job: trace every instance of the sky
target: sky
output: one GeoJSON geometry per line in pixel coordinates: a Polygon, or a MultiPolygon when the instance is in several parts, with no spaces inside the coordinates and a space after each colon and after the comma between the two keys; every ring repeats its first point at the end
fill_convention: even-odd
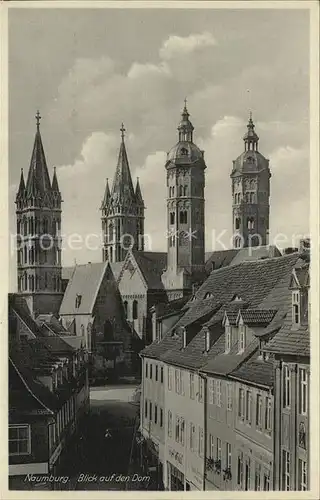
{"type": "MultiPolygon", "coordinates": [[[[309,233],[309,15],[308,10],[153,9],[9,9],[9,192],[10,232],[15,232],[15,199],[21,168],[28,172],[35,132],[35,114],[38,108],[42,116],[41,130],[50,176],[55,165],[63,198],[62,233],[84,235],[101,233],[100,207],[106,178],[113,179],[120,142],[120,126],[123,121],[126,128],[126,143],[133,180],[139,177],[146,208],[145,232],[150,235],[151,251],[166,251],[166,154],[177,141],[177,129],[185,97],[194,129],[194,142],[205,151],[206,171],[206,250],[231,247],[232,205],[230,175],[233,161],[244,149],[243,138],[250,110],[260,139],[259,151],[270,160],[271,178],[270,242],[276,241],[279,247],[293,246],[291,241],[309,233]]],[[[101,260],[102,253],[97,240],[91,240],[91,248],[63,246],[63,265],[101,260]]],[[[15,280],[15,254],[11,250],[11,285],[15,280]]]]}

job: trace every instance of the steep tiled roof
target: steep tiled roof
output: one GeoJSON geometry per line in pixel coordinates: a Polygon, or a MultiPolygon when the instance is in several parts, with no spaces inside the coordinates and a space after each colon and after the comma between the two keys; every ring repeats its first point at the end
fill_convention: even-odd
{"type": "Polygon", "coordinates": [[[191,297],[192,296],[188,295],[168,302],[166,303],[160,303],[156,304],[157,319],[159,319],[163,317],[168,316],[172,314],[176,314],[180,312],[181,312],[181,315],[185,309],[185,305],[190,301],[191,297]]]}
{"type": "Polygon", "coordinates": [[[167,254],[164,252],[149,252],[134,252],[134,256],[137,263],[147,283],[149,289],[164,290],[163,284],[161,280],[161,276],[166,266],[167,260],[167,254]]]}
{"type": "Polygon", "coordinates": [[[35,182],[36,189],[42,194],[47,193],[51,193],[51,184],[48,171],[45,155],[40,132],[39,127],[38,127],[36,132],[33,150],[30,165],[28,176],[26,184],[26,190],[28,194],[32,194],[33,182],[35,182]]]}
{"type": "Polygon", "coordinates": [[[110,266],[115,279],[117,281],[118,278],[124,263],[123,261],[121,262],[116,262],[110,263],[110,266]]]}
{"type": "MultiPolygon", "coordinates": [[[[35,388],[34,382],[29,386],[17,367],[9,357],[9,414],[12,412],[27,413],[36,411],[39,411],[51,414],[50,408],[51,404],[47,408],[37,396],[39,396],[38,386],[36,386],[37,391],[32,392],[35,388]]],[[[46,392],[46,403],[50,397],[50,391],[43,386],[41,389],[41,393],[46,392]]],[[[55,405],[55,399],[53,396],[53,408],[55,405]]]]}
{"type": "Polygon", "coordinates": [[[287,306],[290,295],[288,288],[292,268],[298,262],[299,254],[291,254],[280,258],[246,261],[234,266],[228,266],[212,272],[197,292],[196,299],[188,303],[189,308],[174,327],[175,331],[180,326],[187,326],[199,322],[199,329],[185,349],[181,352],[181,338],[172,335],[172,330],[159,342],[155,342],[142,351],[141,355],[165,360],[173,364],[202,367],[205,372],[227,374],[234,370],[254,352],[259,347],[259,340],[255,338],[243,354],[239,355],[237,346],[232,346],[230,353],[225,355],[225,339],[221,324],[225,311],[233,302],[235,295],[240,296],[244,303],[249,304],[251,308],[274,309],[278,311],[274,316],[267,328],[270,328],[270,334],[279,328],[279,322],[285,315],[283,308],[287,306]],[[209,326],[214,342],[208,354],[204,353],[204,342],[205,334],[202,328],[203,325],[209,326]],[[204,299],[209,291],[212,297],[204,299]],[[204,322],[198,321],[202,318],[206,318],[204,322]]]}
{"type": "Polygon", "coordinates": [[[229,304],[225,309],[225,313],[228,319],[230,325],[236,325],[237,319],[239,314],[239,310],[242,310],[249,306],[249,304],[241,300],[237,301],[234,301],[229,304]]]}
{"type": "Polygon", "coordinates": [[[89,264],[75,266],[74,272],[71,279],[69,281],[61,304],[59,313],[60,315],[81,314],[91,314],[94,306],[94,300],[108,265],[108,263],[87,263],[89,264]],[[77,297],[81,297],[79,307],[76,309],[76,301],[77,297]]]}
{"type": "Polygon", "coordinates": [[[205,268],[208,273],[215,269],[219,269],[226,266],[230,264],[235,257],[239,251],[239,249],[229,249],[225,250],[219,250],[211,252],[206,252],[205,257],[206,262],[205,263],[205,268]]]}
{"type": "Polygon", "coordinates": [[[265,387],[272,387],[274,380],[274,371],[273,364],[272,360],[267,360],[259,359],[259,353],[258,351],[239,367],[230,373],[230,377],[254,383],[254,384],[261,385],[265,387]]]}
{"type": "Polygon", "coordinates": [[[136,201],[135,198],[135,194],[129,165],[124,139],[122,135],[122,137],[116,170],[109,199],[109,204],[112,203],[116,204],[125,202],[129,204],[136,201]]]}
{"type": "Polygon", "coordinates": [[[230,265],[236,265],[242,262],[249,261],[253,261],[262,259],[271,258],[281,257],[281,252],[274,246],[263,246],[259,247],[248,247],[240,249],[232,260],[230,265]]]}
{"type": "Polygon", "coordinates": [[[276,310],[254,309],[246,309],[248,310],[241,311],[241,316],[245,324],[250,325],[258,325],[269,324],[275,315],[277,311],[276,310]]]}
{"type": "Polygon", "coordinates": [[[310,357],[310,333],[308,325],[300,325],[298,329],[292,328],[292,321],[290,313],[289,313],[286,318],[281,329],[279,331],[267,344],[264,349],[265,351],[284,354],[310,357]]]}

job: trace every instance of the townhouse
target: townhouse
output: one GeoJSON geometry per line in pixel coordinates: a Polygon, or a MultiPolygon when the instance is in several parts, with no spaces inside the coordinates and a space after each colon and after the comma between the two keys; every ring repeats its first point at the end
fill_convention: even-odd
{"type": "MultiPolygon", "coordinates": [[[[163,367],[164,381],[161,398],[161,405],[165,419],[161,454],[159,458],[162,465],[164,487],[169,490],[270,490],[276,488],[275,456],[276,428],[274,419],[277,409],[273,398],[276,388],[274,366],[276,355],[271,352],[272,342],[285,323],[291,302],[290,279],[294,268],[303,265],[303,260],[298,252],[285,256],[248,262],[215,270],[185,305],[175,323],[164,335],[142,351],[143,366],[159,364],[163,367]]],[[[142,402],[145,413],[141,412],[141,427],[145,426],[147,413],[146,396],[153,397],[152,406],[158,404],[154,383],[146,378],[146,372],[144,368],[142,402]]],[[[152,425],[149,429],[149,440],[157,441],[152,425]]]]}
{"type": "Polygon", "coordinates": [[[89,395],[87,353],[81,346],[78,338],[66,334],[62,337],[52,333],[44,337],[43,325],[39,326],[28,313],[28,309],[21,299],[11,295],[9,303],[9,489],[62,488],[69,486],[63,481],[35,483],[26,481],[27,474],[51,475],[57,477],[63,472],[64,476],[73,470],[74,458],[80,454],[78,444],[89,408],[89,395]]]}
{"type": "Polygon", "coordinates": [[[268,342],[264,348],[266,354],[274,357],[275,371],[274,456],[274,488],[283,491],[304,491],[310,489],[310,421],[309,417],[310,397],[310,338],[309,317],[310,303],[309,288],[310,284],[309,269],[309,263],[307,258],[306,262],[302,261],[292,272],[290,285],[291,295],[291,304],[284,322],[277,334],[268,342]]]}

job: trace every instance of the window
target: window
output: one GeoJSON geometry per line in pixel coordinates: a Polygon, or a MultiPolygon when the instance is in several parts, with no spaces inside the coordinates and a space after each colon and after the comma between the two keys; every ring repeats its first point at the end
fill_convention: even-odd
{"type": "Polygon", "coordinates": [[[163,410],[164,409],[160,408],[160,426],[162,429],[163,425],[163,410]]]}
{"type": "Polygon", "coordinates": [[[210,331],[208,328],[205,332],[205,350],[207,353],[210,349],[210,331]]]}
{"type": "Polygon", "coordinates": [[[171,391],[172,389],[172,370],[169,366],[168,368],[168,390],[171,391]]]}
{"type": "Polygon", "coordinates": [[[307,405],[308,395],[308,388],[307,373],[306,369],[299,369],[299,413],[303,415],[307,415],[307,411],[308,403],[307,405]]]}
{"type": "Polygon", "coordinates": [[[149,369],[149,378],[152,379],[152,370],[153,366],[150,362],[149,369]]]}
{"type": "Polygon", "coordinates": [[[124,301],[123,305],[124,303],[125,316],[128,317],[128,302],[126,301],[124,301]]]}
{"type": "Polygon", "coordinates": [[[148,378],[148,364],[146,361],[145,370],[145,377],[148,378]]]}
{"type": "Polygon", "coordinates": [[[168,414],[168,436],[171,437],[172,437],[172,413],[169,409],[168,414]]]}
{"type": "Polygon", "coordinates": [[[156,365],[155,368],[155,381],[158,381],[158,365],[156,365]]]}
{"type": "Polygon", "coordinates": [[[214,459],[214,436],[210,434],[209,439],[209,457],[212,459],[214,459]]]}
{"type": "Polygon", "coordinates": [[[263,490],[265,491],[269,491],[270,489],[270,474],[268,471],[264,473],[263,486],[263,490]]]}
{"type": "Polygon", "coordinates": [[[238,470],[237,479],[237,483],[242,489],[243,487],[243,465],[244,467],[243,460],[243,453],[241,452],[238,456],[238,470]]]}
{"type": "Polygon", "coordinates": [[[271,432],[272,424],[272,420],[271,422],[272,417],[271,406],[271,399],[270,397],[266,397],[265,400],[265,430],[269,433],[271,432]]]}
{"type": "Polygon", "coordinates": [[[256,464],[255,469],[255,491],[260,491],[261,489],[261,466],[260,464],[256,464]]]}
{"type": "Polygon", "coordinates": [[[176,416],[175,427],[175,438],[176,442],[180,442],[180,417],[176,416]]]}
{"type": "Polygon", "coordinates": [[[282,490],[285,491],[289,491],[290,489],[290,453],[283,449],[282,454],[282,490]]]}
{"type": "Polygon", "coordinates": [[[158,407],[155,403],[154,412],[154,423],[157,424],[158,416],[158,407]]]}
{"type": "Polygon", "coordinates": [[[227,399],[227,410],[231,411],[232,409],[232,385],[231,383],[227,383],[226,385],[227,399]]]}
{"type": "Polygon", "coordinates": [[[239,328],[239,353],[243,353],[245,348],[245,326],[243,325],[242,324],[239,328]]]}
{"type": "Polygon", "coordinates": [[[133,320],[137,319],[138,317],[138,301],[136,300],[134,300],[132,306],[132,316],[133,320]]]}
{"type": "Polygon", "coordinates": [[[247,458],[246,460],[245,473],[245,490],[247,491],[251,489],[251,462],[250,458],[247,458]]]}
{"type": "Polygon", "coordinates": [[[251,391],[246,390],[246,396],[245,415],[245,419],[247,423],[251,425],[251,418],[252,410],[251,412],[252,404],[252,395],[251,391]]]}
{"type": "Polygon", "coordinates": [[[241,387],[239,390],[239,400],[238,415],[243,421],[244,419],[244,391],[241,387]]]}
{"type": "Polygon", "coordinates": [[[180,394],[180,381],[179,370],[177,369],[175,369],[175,392],[178,394],[180,394]]]}
{"type": "Polygon", "coordinates": [[[226,354],[230,352],[231,344],[231,328],[232,327],[228,326],[226,328],[226,337],[225,348],[225,352],[226,354]]]}
{"type": "Polygon", "coordinates": [[[203,402],[203,380],[199,375],[198,380],[198,400],[199,402],[203,402]]]}
{"type": "Polygon", "coordinates": [[[299,459],[298,470],[298,487],[299,491],[306,491],[308,488],[308,477],[307,466],[307,462],[303,461],[304,460],[299,459]]]}
{"type": "Polygon", "coordinates": [[[194,379],[194,375],[195,374],[191,373],[189,375],[190,387],[189,385],[190,393],[190,399],[195,399],[195,394],[194,379]]]}
{"type": "Polygon", "coordinates": [[[292,294],[292,312],[293,324],[298,325],[300,324],[300,295],[299,291],[294,291],[292,294]]]}
{"type": "Polygon", "coordinates": [[[215,380],[213,379],[209,379],[208,384],[209,398],[209,404],[215,404],[215,380]]]}
{"type": "Polygon", "coordinates": [[[175,214],[174,212],[170,212],[170,223],[171,225],[175,224],[175,214]]]}
{"type": "Polygon", "coordinates": [[[221,380],[217,379],[219,380],[216,380],[216,402],[217,406],[221,407],[222,398],[221,397],[221,380]]]}
{"type": "Polygon", "coordinates": [[[259,394],[257,394],[256,403],[256,427],[261,430],[262,428],[262,396],[259,394]]]}
{"type": "Polygon", "coordinates": [[[195,426],[191,421],[190,426],[190,449],[191,451],[195,451],[196,449],[196,431],[195,426]]]}
{"type": "Polygon", "coordinates": [[[199,434],[198,453],[200,457],[202,457],[204,452],[204,432],[203,428],[199,427],[199,434]]]}
{"type": "Polygon", "coordinates": [[[185,422],[184,418],[181,418],[180,421],[180,441],[181,445],[184,445],[184,441],[185,427],[185,422]]]}
{"type": "Polygon", "coordinates": [[[216,440],[216,460],[219,460],[221,464],[221,440],[222,439],[218,438],[216,440]]]}
{"type": "Polygon", "coordinates": [[[231,445],[230,443],[226,443],[226,468],[231,469],[232,463],[232,456],[231,445]]]}
{"type": "Polygon", "coordinates": [[[186,330],[187,329],[183,328],[182,333],[182,347],[185,348],[187,344],[187,339],[186,330]]]}
{"type": "Polygon", "coordinates": [[[152,402],[149,402],[149,419],[151,423],[152,420],[152,402]]]}
{"type": "Polygon", "coordinates": [[[145,400],[145,410],[144,415],[147,420],[148,414],[148,402],[149,401],[145,400]]]}
{"type": "Polygon", "coordinates": [[[76,294],[75,304],[75,308],[78,309],[80,308],[81,303],[82,299],[82,295],[76,294]]]}
{"type": "Polygon", "coordinates": [[[290,406],[291,383],[291,373],[288,366],[284,364],[283,369],[283,404],[284,408],[289,408],[290,406]]]}
{"type": "Polygon", "coordinates": [[[183,370],[179,370],[179,375],[180,381],[179,379],[180,389],[180,393],[181,395],[185,395],[184,384],[184,374],[183,370]]]}
{"type": "Polygon", "coordinates": [[[161,366],[160,371],[160,382],[163,383],[164,379],[164,371],[163,366],[161,366]]]}
{"type": "Polygon", "coordinates": [[[236,230],[240,229],[240,218],[237,217],[235,220],[235,228],[236,230]]]}
{"type": "Polygon", "coordinates": [[[183,210],[184,211],[180,211],[180,223],[182,223],[183,224],[188,222],[187,211],[183,210]]]}
{"type": "Polygon", "coordinates": [[[26,424],[27,425],[9,425],[9,455],[26,455],[31,453],[31,439],[30,426],[26,424]]]}

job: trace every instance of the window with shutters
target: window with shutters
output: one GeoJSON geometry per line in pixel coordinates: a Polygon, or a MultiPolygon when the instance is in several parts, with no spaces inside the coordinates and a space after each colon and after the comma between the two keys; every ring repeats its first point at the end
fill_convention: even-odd
{"type": "Polygon", "coordinates": [[[221,381],[220,379],[216,379],[216,403],[218,407],[221,407],[222,403],[221,385],[221,381]]]}
{"type": "Polygon", "coordinates": [[[246,390],[246,395],[245,414],[245,419],[248,424],[251,425],[252,404],[252,395],[251,391],[246,390]]]}
{"type": "Polygon", "coordinates": [[[241,420],[244,420],[244,395],[245,397],[244,391],[241,387],[239,390],[238,413],[238,417],[239,416],[241,420]]]}
{"type": "Polygon", "coordinates": [[[232,409],[232,383],[228,383],[226,384],[227,400],[227,410],[231,411],[232,409]]]}
{"type": "Polygon", "coordinates": [[[269,396],[265,398],[265,429],[268,434],[270,434],[272,429],[272,402],[270,397],[269,396]]]}
{"type": "Polygon", "coordinates": [[[171,391],[172,389],[172,370],[169,366],[168,368],[168,390],[171,391]]]}
{"type": "Polygon", "coordinates": [[[260,430],[262,430],[262,398],[261,394],[257,394],[256,401],[256,427],[260,430]]]}
{"type": "Polygon", "coordinates": [[[307,414],[308,405],[307,400],[308,402],[308,388],[307,373],[306,369],[299,368],[299,412],[302,416],[307,414]]]}
{"type": "Polygon", "coordinates": [[[286,408],[290,408],[290,403],[291,397],[290,399],[291,393],[291,373],[288,366],[284,364],[283,369],[283,407],[286,408]]]}
{"type": "Polygon", "coordinates": [[[195,394],[194,377],[194,373],[190,373],[189,375],[189,379],[190,399],[195,399],[195,394]]]}

